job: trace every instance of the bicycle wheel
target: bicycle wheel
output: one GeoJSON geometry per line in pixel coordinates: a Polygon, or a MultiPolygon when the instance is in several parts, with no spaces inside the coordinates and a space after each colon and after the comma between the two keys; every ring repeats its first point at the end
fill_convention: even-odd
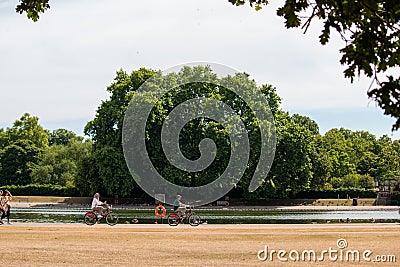
{"type": "Polygon", "coordinates": [[[117,224],[119,218],[117,214],[110,212],[109,212],[106,217],[106,221],[108,225],[113,226],[117,224]]]}
{"type": "Polygon", "coordinates": [[[89,225],[90,226],[94,225],[97,221],[97,215],[93,212],[87,212],[84,216],[84,220],[85,224],[89,225]]]}
{"type": "Polygon", "coordinates": [[[173,214],[168,215],[167,220],[168,220],[168,224],[171,226],[177,226],[180,222],[179,217],[178,215],[173,213],[173,214]]]}
{"type": "Polygon", "coordinates": [[[193,226],[197,226],[201,223],[201,219],[199,215],[195,214],[191,214],[188,219],[190,225],[193,226]]]}

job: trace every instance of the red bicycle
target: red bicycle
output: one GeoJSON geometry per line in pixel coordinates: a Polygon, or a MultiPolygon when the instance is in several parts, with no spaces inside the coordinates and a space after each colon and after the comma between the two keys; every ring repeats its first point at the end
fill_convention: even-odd
{"type": "Polygon", "coordinates": [[[91,226],[95,224],[101,220],[103,218],[105,218],[107,224],[111,226],[113,226],[117,224],[119,218],[118,215],[112,212],[112,206],[110,205],[106,205],[106,209],[103,214],[103,217],[99,218],[98,218],[97,214],[93,211],[91,211],[87,212],[84,216],[84,221],[87,225],[91,226]]]}
{"type": "Polygon", "coordinates": [[[201,224],[201,220],[200,216],[193,211],[191,207],[190,206],[188,210],[185,214],[181,215],[181,216],[176,213],[169,214],[167,218],[169,226],[176,226],[183,222],[186,218],[187,219],[190,225],[193,226],[199,226],[197,225],[201,224]]]}

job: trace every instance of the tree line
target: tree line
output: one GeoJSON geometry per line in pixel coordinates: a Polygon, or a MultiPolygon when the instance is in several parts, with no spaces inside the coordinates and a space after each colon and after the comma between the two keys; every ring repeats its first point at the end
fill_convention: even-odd
{"type": "MultiPolygon", "coordinates": [[[[258,85],[245,73],[220,78],[208,67],[185,67],[167,77],[170,84],[188,77],[202,76],[211,82],[176,88],[161,98],[153,109],[147,121],[147,134],[146,145],[151,160],[160,174],[171,182],[185,186],[201,186],[218,178],[227,166],[230,154],[230,143],[227,130],[214,120],[200,119],[193,120],[186,124],[179,137],[180,147],[184,156],[193,160],[200,156],[199,142],[205,138],[211,138],[216,144],[218,149],[214,162],[205,170],[194,173],[187,173],[173,166],[163,153],[160,137],[162,125],[171,110],[183,101],[198,97],[207,97],[223,101],[239,114],[248,132],[250,147],[250,156],[244,176],[228,195],[250,199],[267,198],[283,198],[292,197],[301,192],[312,190],[328,190],[342,188],[374,189],[374,179],[384,180],[400,176],[400,141],[392,139],[386,135],[378,137],[366,131],[353,131],[342,128],[334,128],[321,135],[317,123],[310,118],[300,114],[290,114],[280,107],[281,100],[274,86],[268,84],[258,85]],[[260,154],[260,132],[254,115],[244,101],[225,88],[214,84],[224,84],[246,88],[258,88],[267,99],[274,118],[276,131],[276,149],[274,161],[265,181],[255,192],[248,192],[248,187],[260,154]]],[[[89,138],[84,138],[66,129],[46,130],[38,123],[40,119],[27,113],[15,121],[11,127],[0,130],[0,186],[39,184],[74,187],[79,195],[87,196],[97,192],[107,195],[134,196],[143,196],[144,192],[136,184],[128,170],[123,153],[122,142],[122,129],[125,112],[131,99],[141,85],[153,75],[160,75],[159,71],[142,68],[129,73],[122,70],[118,71],[112,84],[107,87],[110,97],[101,103],[94,118],[85,125],[84,133],[89,138]]]]}

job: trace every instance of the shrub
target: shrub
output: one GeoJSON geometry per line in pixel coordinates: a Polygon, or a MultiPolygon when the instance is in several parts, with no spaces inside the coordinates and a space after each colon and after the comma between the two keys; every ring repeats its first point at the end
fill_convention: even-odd
{"type": "Polygon", "coordinates": [[[321,198],[338,198],[338,194],[340,198],[346,198],[347,196],[351,198],[359,197],[362,198],[376,198],[376,193],[375,189],[367,189],[353,188],[349,189],[343,188],[340,188],[336,189],[329,189],[317,191],[316,190],[304,191],[298,193],[295,197],[296,198],[316,199],[321,198]]]}
{"type": "Polygon", "coordinates": [[[47,184],[29,184],[21,186],[19,185],[14,185],[4,186],[0,187],[3,191],[7,189],[14,195],[19,196],[67,196],[65,197],[79,196],[79,193],[76,187],[72,186],[63,186],[47,184]]]}

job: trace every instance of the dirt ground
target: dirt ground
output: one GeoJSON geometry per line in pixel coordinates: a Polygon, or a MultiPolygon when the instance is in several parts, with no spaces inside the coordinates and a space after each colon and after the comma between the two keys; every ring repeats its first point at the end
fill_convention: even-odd
{"type": "MultiPolygon", "coordinates": [[[[185,224],[174,228],[167,225],[118,225],[113,227],[101,224],[90,227],[82,224],[38,224],[16,223],[12,225],[0,225],[2,236],[2,248],[0,252],[0,258],[3,265],[8,266],[193,266],[382,266],[397,266],[400,259],[400,224],[352,224],[300,225],[201,225],[195,228],[185,224]],[[324,254],[324,260],[314,262],[300,260],[304,250],[315,250],[319,259],[322,250],[338,250],[336,261],[330,260],[328,254],[324,254]],[[341,262],[337,240],[341,238],[347,240],[347,247],[341,250],[345,256],[347,250],[359,250],[361,262],[346,261],[344,255],[341,262]],[[272,254],[272,260],[260,261],[257,256],[258,251],[262,250],[268,245],[268,256],[272,250],[285,250],[287,262],[279,260],[277,254],[272,254]],[[373,260],[379,255],[385,256],[386,260],[393,260],[392,255],[396,257],[397,262],[366,262],[361,258],[366,249],[373,253],[366,258],[373,260]],[[295,250],[299,253],[299,261],[293,261],[296,257],[295,250]],[[292,259],[288,258],[290,251],[292,259]]],[[[259,256],[264,258],[264,252],[259,256]]]]}

